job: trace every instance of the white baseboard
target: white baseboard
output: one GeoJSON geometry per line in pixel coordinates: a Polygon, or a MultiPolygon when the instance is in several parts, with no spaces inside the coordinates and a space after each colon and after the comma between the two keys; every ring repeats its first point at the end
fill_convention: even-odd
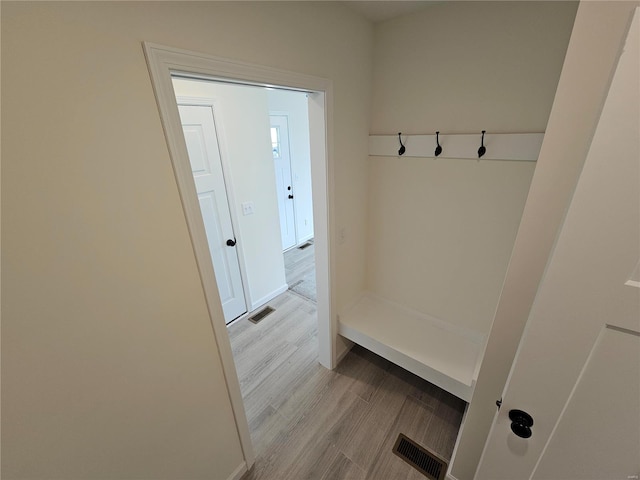
{"type": "Polygon", "coordinates": [[[261,307],[279,295],[287,291],[288,286],[286,283],[280,287],[267,295],[254,302],[252,302],[250,311],[253,311],[261,307]]]}
{"type": "Polygon", "coordinates": [[[240,480],[244,474],[248,471],[247,466],[245,461],[243,461],[232,473],[228,478],[227,480],[240,480]]]}
{"type": "Polygon", "coordinates": [[[303,244],[308,241],[314,238],[314,234],[313,233],[309,235],[308,235],[305,237],[300,238],[298,241],[298,246],[303,244]]]}
{"type": "Polygon", "coordinates": [[[448,473],[446,475],[446,480],[457,480],[457,478],[453,476],[448,473]]]}

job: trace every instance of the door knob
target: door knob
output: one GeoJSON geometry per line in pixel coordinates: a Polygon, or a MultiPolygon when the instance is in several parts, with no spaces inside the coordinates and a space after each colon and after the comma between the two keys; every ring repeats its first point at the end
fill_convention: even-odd
{"type": "Polygon", "coordinates": [[[234,237],[233,241],[232,239],[228,239],[226,242],[226,245],[232,247],[236,245],[236,241],[234,237]]]}
{"type": "Polygon", "coordinates": [[[532,417],[527,413],[521,410],[514,409],[509,411],[509,417],[512,421],[511,425],[511,429],[514,434],[522,438],[527,438],[531,437],[532,433],[531,427],[534,422],[532,417]]]}
{"type": "Polygon", "coordinates": [[[289,199],[293,199],[295,197],[293,195],[289,194],[288,197],[289,199]]]}

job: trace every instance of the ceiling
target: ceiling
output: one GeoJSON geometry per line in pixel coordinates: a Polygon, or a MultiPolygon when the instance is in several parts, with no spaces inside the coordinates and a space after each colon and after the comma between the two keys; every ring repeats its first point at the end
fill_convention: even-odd
{"type": "Polygon", "coordinates": [[[362,1],[356,0],[351,0],[342,2],[347,6],[363,15],[367,19],[375,23],[387,20],[407,14],[416,12],[433,5],[443,3],[447,0],[418,0],[408,1],[400,0],[396,1],[392,0],[362,1]]]}

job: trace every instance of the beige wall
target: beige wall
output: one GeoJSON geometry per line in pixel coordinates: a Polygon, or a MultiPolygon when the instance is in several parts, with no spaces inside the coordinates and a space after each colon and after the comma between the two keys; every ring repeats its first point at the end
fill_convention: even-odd
{"type": "Polygon", "coordinates": [[[275,174],[271,151],[267,91],[263,88],[181,79],[174,79],[173,84],[176,96],[213,99],[216,104],[214,110],[218,138],[222,147],[223,163],[225,167],[225,184],[232,195],[229,199],[229,206],[237,220],[238,249],[243,260],[250,300],[249,310],[257,308],[273,297],[274,293],[286,287],[275,185],[275,174]],[[243,202],[253,202],[254,214],[245,216],[242,212],[243,202]]]}
{"type": "Polygon", "coordinates": [[[384,22],[375,26],[374,84],[371,134],[391,134],[399,132],[410,134],[432,134],[438,130],[444,133],[474,133],[483,130],[499,133],[544,132],[574,19],[577,2],[551,1],[451,1],[434,5],[420,12],[384,22]]]}
{"type": "Polygon", "coordinates": [[[331,227],[349,226],[349,239],[335,250],[338,302],[346,302],[363,288],[366,196],[366,138],[369,122],[372,26],[336,3],[97,3],[92,2],[46,3],[2,2],[2,20],[2,478],[227,478],[242,458],[214,338],[141,45],[145,40],[329,78],[334,84],[333,201],[336,213],[331,227]]]}
{"type": "MultiPolygon", "coordinates": [[[[576,4],[563,2],[445,2],[418,13],[383,22],[375,27],[374,80],[371,133],[375,134],[414,133],[449,133],[497,132],[504,133],[544,132],[575,14],[576,4]]],[[[468,329],[485,334],[489,331],[533,172],[536,163],[435,159],[420,159],[371,157],[369,165],[369,213],[368,288],[382,296],[468,329]]]]}
{"type": "Polygon", "coordinates": [[[372,157],[370,161],[370,198],[369,284],[372,291],[399,303],[483,335],[488,333],[535,164],[531,162],[512,162],[411,158],[392,158],[372,157]]]}
{"type": "Polygon", "coordinates": [[[630,23],[633,10],[639,2],[582,2],[579,8],[539,159],[518,233],[476,387],[459,440],[459,446],[452,468],[452,473],[458,480],[469,480],[473,478],[487,436],[496,412],[495,402],[501,396],[541,279],[559,228],[564,217],[587,154],[623,41],[630,23]]]}

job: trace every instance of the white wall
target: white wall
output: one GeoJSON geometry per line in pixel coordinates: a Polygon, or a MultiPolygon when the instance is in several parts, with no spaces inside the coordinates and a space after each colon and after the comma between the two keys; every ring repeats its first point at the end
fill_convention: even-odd
{"type": "MultiPolygon", "coordinates": [[[[359,246],[365,240],[366,169],[370,89],[372,26],[338,3],[148,2],[2,2],[2,429],[2,478],[205,478],[226,479],[243,460],[215,341],[141,44],[144,40],[328,78],[333,82],[334,100],[330,165],[331,179],[332,230],[348,224],[351,238],[332,249],[338,303],[347,301],[364,287],[364,257],[359,246]]],[[[215,321],[221,321],[222,311],[213,309],[215,321]]]]}
{"type": "Polygon", "coordinates": [[[543,144],[516,240],[475,390],[459,440],[458,451],[452,466],[452,474],[460,480],[469,480],[473,478],[483,447],[496,412],[495,403],[501,396],[541,279],[550,253],[584,163],[626,32],[630,23],[632,12],[639,2],[584,2],[580,4],[543,144]]]}
{"type": "Polygon", "coordinates": [[[270,113],[280,113],[288,115],[290,152],[292,173],[293,189],[295,197],[296,242],[301,243],[313,237],[314,233],[313,226],[313,214],[310,153],[309,146],[309,128],[308,101],[305,93],[281,90],[269,90],[267,94],[270,113]]]}
{"type": "Polygon", "coordinates": [[[231,209],[238,226],[238,251],[244,265],[250,301],[249,310],[257,308],[279,291],[286,288],[286,283],[281,245],[274,167],[271,153],[267,93],[263,88],[174,78],[173,85],[177,97],[191,97],[215,100],[214,112],[219,140],[222,147],[223,166],[228,167],[225,171],[225,182],[232,195],[229,199],[231,209]],[[255,214],[243,216],[242,206],[243,202],[253,202],[255,214]]]}
{"type": "MultiPolygon", "coordinates": [[[[561,2],[444,2],[419,12],[377,24],[375,28],[374,79],[371,133],[376,134],[432,134],[439,130],[445,140],[448,133],[478,133],[478,145],[481,130],[504,133],[544,132],[577,5],[561,2]]],[[[369,164],[369,237],[367,286],[375,293],[462,327],[485,334],[489,331],[533,172],[535,163],[436,159],[420,159],[371,157],[369,164]]]]}

